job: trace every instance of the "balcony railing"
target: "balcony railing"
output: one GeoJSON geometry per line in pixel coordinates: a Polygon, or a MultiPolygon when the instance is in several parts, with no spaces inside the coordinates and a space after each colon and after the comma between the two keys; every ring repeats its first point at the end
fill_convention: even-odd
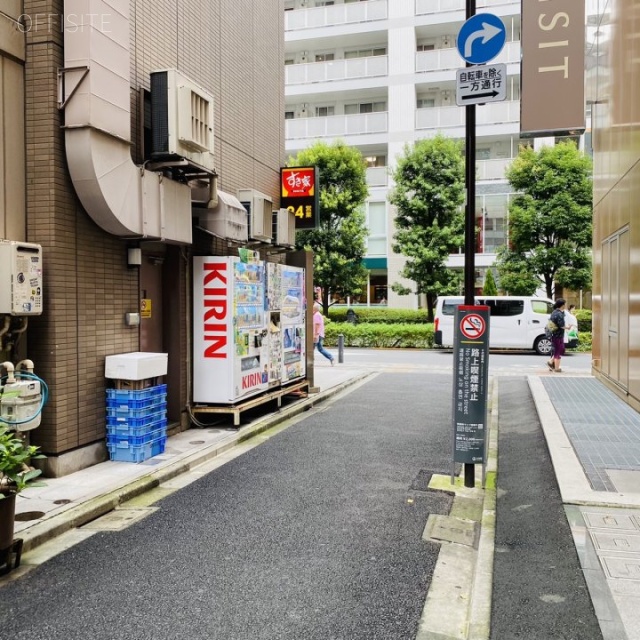
{"type": "MultiPolygon", "coordinates": [[[[418,52],[416,55],[416,72],[440,71],[450,69],[457,69],[464,65],[459,53],[456,48],[446,48],[429,51],[418,52]]],[[[492,63],[515,63],[520,62],[520,41],[508,42],[500,53],[492,63]]]]}
{"type": "Polygon", "coordinates": [[[388,72],[388,56],[373,56],[364,58],[344,59],[323,62],[289,65],[285,66],[285,82],[287,86],[301,84],[317,83],[361,78],[386,76],[388,72]]]}
{"type": "Polygon", "coordinates": [[[513,158],[508,158],[506,159],[496,159],[478,160],[476,163],[478,180],[496,180],[505,178],[505,172],[508,166],[513,162],[513,158]]]}
{"type": "Polygon", "coordinates": [[[382,167],[371,167],[367,168],[366,173],[366,177],[368,186],[373,187],[382,187],[387,186],[388,182],[388,167],[384,166],[382,167]]]}
{"type": "MultiPolygon", "coordinates": [[[[416,15],[433,14],[448,11],[464,11],[466,7],[466,0],[416,0],[415,9],[416,15]]],[[[520,5],[520,0],[477,0],[477,8],[495,7],[501,5],[520,5]]]]}
{"type": "Polygon", "coordinates": [[[319,28],[323,27],[382,20],[387,19],[387,0],[370,0],[366,2],[351,3],[294,10],[285,12],[285,31],[292,31],[300,29],[319,28]]]}
{"type": "MultiPolygon", "coordinates": [[[[416,129],[440,129],[450,127],[460,127],[465,125],[465,108],[457,107],[439,107],[416,109],[416,129]]],[[[520,101],[506,101],[479,106],[476,113],[478,125],[487,125],[511,123],[519,122],[520,110],[520,101]]]]}
{"type": "Polygon", "coordinates": [[[388,130],[388,115],[385,111],[367,114],[345,115],[293,119],[285,121],[285,134],[287,139],[315,138],[328,137],[339,137],[362,134],[383,133],[388,130]]]}

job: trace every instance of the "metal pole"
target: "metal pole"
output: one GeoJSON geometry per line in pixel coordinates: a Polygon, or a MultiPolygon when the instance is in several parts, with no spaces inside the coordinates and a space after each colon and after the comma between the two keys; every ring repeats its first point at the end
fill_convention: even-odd
{"type": "MultiPolygon", "coordinates": [[[[465,305],[473,305],[475,301],[475,173],[476,139],[476,105],[469,105],[465,107],[466,113],[465,140],[465,172],[466,194],[465,223],[465,268],[464,272],[465,290],[465,305]]],[[[464,464],[464,487],[475,487],[475,464],[464,464]]],[[[474,16],[476,12],[476,0],[466,0],[466,20],[474,16]]],[[[466,67],[473,66],[468,62],[466,67]]]]}
{"type": "Polygon", "coordinates": [[[338,338],[338,363],[343,363],[344,361],[344,335],[339,333],[338,338]]]}

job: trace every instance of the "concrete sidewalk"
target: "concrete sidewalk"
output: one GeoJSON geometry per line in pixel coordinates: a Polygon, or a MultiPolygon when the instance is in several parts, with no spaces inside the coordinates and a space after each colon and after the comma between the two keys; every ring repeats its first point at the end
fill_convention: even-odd
{"type": "Polygon", "coordinates": [[[529,376],[528,381],[545,435],[566,513],[597,617],[605,640],[635,640],[640,638],[640,415],[594,377],[573,377],[567,376],[529,376]]]}

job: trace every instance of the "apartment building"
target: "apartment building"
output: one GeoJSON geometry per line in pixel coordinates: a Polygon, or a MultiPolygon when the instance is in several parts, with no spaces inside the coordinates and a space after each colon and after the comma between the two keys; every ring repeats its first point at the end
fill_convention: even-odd
{"type": "MultiPolygon", "coordinates": [[[[42,246],[43,311],[27,320],[0,313],[0,364],[29,358],[50,390],[41,425],[30,434],[33,443],[42,447],[50,475],[61,475],[106,459],[105,356],[142,351],[168,353],[167,410],[170,427],[186,428],[190,425],[191,359],[191,259],[193,255],[230,255],[247,242],[247,213],[236,196],[241,189],[266,196],[260,202],[278,205],[280,168],[283,164],[284,132],[282,0],[95,0],[3,0],[0,7],[0,240],[42,246]],[[210,229],[208,220],[215,217],[220,224],[210,229]],[[155,71],[160,82],[151,87],[155,71]]],[[[7,291],[9,274],[2,271],[1,291],[7,291]]]]}
{"type": "MultiPolygon", "coordinates": [[[[449,137],[465,140],[465,109],[456,105],[455,87],[456,70],[465,65],[456,48],[456,37],[465,20],[465,0],[285,0],[285,116],[286,154],[291,155],[318,139],[329,141],[338,137],[361,150],[366,159],[370,194],[365,207],[370,234],[365,262],[369,272],[369,292],[358,301],[373,304],[384,298],[394,307],[417,307],[417,296],[399,296],[390,289],[395,281],[411,286],[398,276],[404,260],[392,252],[393,210],[387,200],[389,172],[405,145],[440,132],[449,137]]],[[[477,180],[475,209],[477,222],[476,286],[482,287],[486,269],[494,263],[496,249],[507,242],[510,188],[504,177],[506,167],[516,157],[520,144],[553,144],[553,139],[524,140],[520,138],[520,0],[477,0],[477,11],[498,15],[506,25],[507,41],[499,56],[492,61],[507,64],[506,101],[477,106],[476,151],[477,180]]],[[[449,267],[464,268],[463,250],[449,258],[449,267]]]]}

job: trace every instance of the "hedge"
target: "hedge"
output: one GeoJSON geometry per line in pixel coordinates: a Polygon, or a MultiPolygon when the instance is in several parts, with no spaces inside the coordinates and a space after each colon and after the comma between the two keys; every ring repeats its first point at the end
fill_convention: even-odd
{"type": "MultiPolygon", "coordinates": [[[[356,315],[358,324],[363,323],[392,324],[425,324],[427,321],[427,313],[426,309],[415,310],[403,309],[392,309],[385,307],[356,307],[352,309],[356,315]]],[[[350,308],[346,307],[329,307],[329,317],[332,321],[340,323],[347,321],[347,313],[350,308]]]]}
{"type": "Polygon", "coordinates": [[[384,348],[433,348],[433,324],[382,324],[364,323],[354,324],[343,322],[328,322],[325,327],[325,344],[329,346],[337,346],[339,334],[344,335],[344,346],[355,347],[384,348]]]}
{"type": "MultiPolygon", "coordinates": [[[[325,346],[336,347],[338,342],[338,335],[344,335],[344,347],[387,348],[415,348],[428,349],[433,348],[434,329],[432,324],[417,325],[413,324],[383,324],[363,323],[359,324],[327,322],[325,328],[325,346]]],[[[579,344],[575,351],[582,352],[590,352],[592,345],[592,336],[590,331],[583,331],[581,325],[579,335],[579,344]]]]}
{"type": "MultiPolygon", "coordinates": [[[[432,324],[426,322],[426,310],[408,310],[366,307],[354,308],[358,321],[356,325],[346,322],[347,307],[331,308],[325,328],[325,345],[336,347],[340,333],[344,336],[344,346],[353,347],[386,348],[433,348],[434,329],[432,324]]],[[[580,341],[576,351],[586,352],[591,351],[592,339],[592,311],[587,309],[582,309],[575,312],[579,325],[580,341]]]]}

